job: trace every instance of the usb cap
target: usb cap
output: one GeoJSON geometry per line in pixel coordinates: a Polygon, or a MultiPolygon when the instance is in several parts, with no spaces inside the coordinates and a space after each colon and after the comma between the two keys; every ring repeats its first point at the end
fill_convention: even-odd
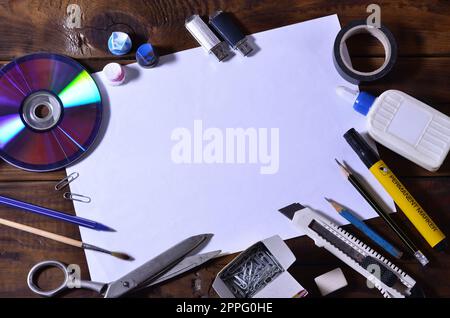
{"type": "Polygon", "coordinates": [[[249,44],[245,35],[234,20],[232,16],[228,13],[217,11],[210,19],[210,24],[217,33],[234,49],[239,51],[243,56],[247,56],[254,50],[249,44]]]}
{"type": "Polygon", "coordinates": [[[229,55],[228,49],[225,44],[221,41],[201,18],[199,15],[193,15],[186,20],[185,25],[186,28],[202,47],[204,48],[207,53],[212,54],[220,61],[226,59],[229,55]]]}

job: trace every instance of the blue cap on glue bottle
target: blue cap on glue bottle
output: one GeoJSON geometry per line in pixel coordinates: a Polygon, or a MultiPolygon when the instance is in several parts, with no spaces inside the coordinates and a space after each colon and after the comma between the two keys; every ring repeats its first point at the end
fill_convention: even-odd
{"type": "Polygon", "coordinates": [[[353,102],[353,108],[358,112],[365,116],[367,115],[370,109],[374,103],[376,99],[376,97],[366,92],[360,92],[349,88],[344,86],[338,86],[336,89],[337,94],[342,97],[349,101],[353,102]]]}
{"type": "Polygon", "coordinates": [[[450,127],[450,117],[438,111],[432,107],[399,90],[387,90],[377,97],[371,95],[365,92],[360,92],[352,88],[340,86],[335,89],[338,95],[349,102],[353,103],[353,108],[367,118],[366,125],[368,134],[379,143],[426,169],[430,171],[435,171],[439,169],[450,151],[450,130],[443,127],[450,127]]]}

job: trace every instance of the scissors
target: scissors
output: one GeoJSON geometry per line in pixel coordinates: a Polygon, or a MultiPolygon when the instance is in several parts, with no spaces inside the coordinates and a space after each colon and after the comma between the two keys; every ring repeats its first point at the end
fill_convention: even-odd
{"type": "Polygon", "coordinates": [[[103,283],[74,279],[71,270],[64,264],[58,261],[49,260],[38,263],[31,269],[28,275],[27,282],[30,289],[37,294],[46,297],[53,297],[73,287],[95,291],[106,298],[115,298],[123,296],[133,291],[137,291],[147,287],[162,283],[162,282],[175,277],[200,265],[219,255],[222,251],[216,251],[203,254],[193,255],[194,253],[204,247],[214,234],[203,234],[188,238],[177,244],[168,250],[117,280],[109,283],[103,283]],[[47,268],[56,268],[62,271],[64,275],[64,280],[60,286],[52,290],[42,290],[36,283],[37,274],[47,268]]]}

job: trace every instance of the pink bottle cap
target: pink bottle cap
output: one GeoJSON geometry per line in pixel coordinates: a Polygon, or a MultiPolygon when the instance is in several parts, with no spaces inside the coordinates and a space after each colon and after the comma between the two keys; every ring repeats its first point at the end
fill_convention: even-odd
{"type": "Polygon", "coordinates": [[[109,63],[104,67],[103,72],[106,79],[110,85],[116,86],[120,85],[124,82],[125,78],[125,70],[120,64],[116,63],[109,63]]]}

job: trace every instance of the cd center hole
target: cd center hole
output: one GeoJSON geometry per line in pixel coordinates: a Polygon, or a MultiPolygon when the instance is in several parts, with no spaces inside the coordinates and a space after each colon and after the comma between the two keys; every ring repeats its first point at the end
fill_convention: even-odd
{"type": "Polygon", "coordinates": [[[47,117],[50,113],[50,108],[46,105],[41,104],[36,107],[34,112],[37,118],[43,119],[47,117]]]}

